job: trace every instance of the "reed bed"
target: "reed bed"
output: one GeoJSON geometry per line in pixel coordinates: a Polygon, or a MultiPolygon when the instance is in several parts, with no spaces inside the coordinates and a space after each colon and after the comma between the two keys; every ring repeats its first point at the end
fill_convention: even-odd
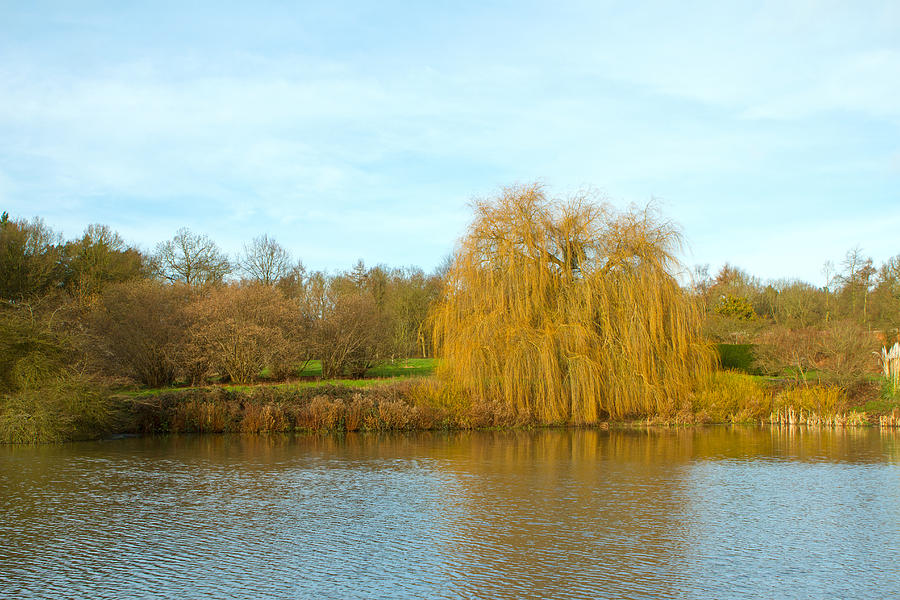
{"type": "MultiPolygon", "coordinates": [[[[508,428],[545,425],[539,419],[526,417],[502,400],[482,397],[465,398],[435,379],[396,382],[364,389],[336,386],[281,388],[264,386],[230,390],[223,388],[190,389],[167,392],[150,399],[134,399],[133,431],[146,433],[185,432],[237,432],[248,433],[310,431],[363,431],[508,428]]],[[[870,419],[866,412],[854,408],[842,389],[834,387],[817,386],[777,389],[748,375],[734,372],[720,372],[709,376],[676,412],[665,415],[647,415],[640,422],[650,425],[721,423],[766,423],[780,425],[811,425],[834,426],[866,425],[870,419]]],[[[895,422],[900,422],[900,411],[895,411],[895,422]]]]}
{"type": "Polygon", "coordinates": [[[438,388],[428,381],[409,381],[363,389],[337,386],[285,389],[262,387],[238,391],[213,388],[168,391],[151,398],[133,399],[132,431],[140,433],[222,433],[229,432],[252,433],[306,431],[374,431],[490,428],[529,425],[502,407],[484,402],[462,403],[435,393],[438,388]]]}
{"type": "MultiPolygon", "coordinates": [[[[21,394],[0,413],[0,441],[15,443],[51,442],[96,437],[111,433],[248,433],[330,431],[397,431],[453,429],[527,428],[544,425],[540,420],[526,417],[501,399],[462,396],[434,379],[404,381],[366,388],[334,386],[304,387],[253,386],[234,389],[215,387],[170,390],[148,397],[104,397],[65,385],[57,393],[21,394]]],[[[647,416],[643,422],[649,425],[716,423],[770,423],[777,426],[804,425],[839,426],[866,425],[870,419],[866,413],[854,409],[840,389],[817,387],[776,390],[759,380],[741,373],[719,372],[708,378],[673,414],[647,416]]],[[[894,409],[893,413],[872,421],[887,427],[900,426],[900,409],[894,409]]]]}
{"type": "Polygon", "coordinates": [[[862,411],[851,411],[842,413],[826,414],[806,411],[792,407],[787,407],[772,413],[769,418],[768,423],[775,425],[797,425],[820,426],[866,426],[870,424],[867,414],[862,411]]]}
{"type": "Polygon", "coordinates": [[[844,389],[834,386],[810,386],[790,388],[781,391],[774,395],[772,411],[768,419],[768,423],[782,425],[852,426],[863,426],[869,424],[869,417],[865,411],[851,409],[851,402],[844,389]]]}
{"type": "Polygon", "coordinates": [[[851,401],[844,390],[836,386],[817,385],[813,386],[800,386],[783,389],[775,393],[773,401],[773,412],[777,412],[791,408],[798,412],[802,410],[808,413],[828,415],[833,415],[848,412],[851,406],[851,401]]]}
{"type": "Polygon", "coordinates": [[[890,414],[882,415],[879,419],[879,423],[880,427],[885,428],[895,428],[900,427],[900,409],[894,408],[890,414]]]}

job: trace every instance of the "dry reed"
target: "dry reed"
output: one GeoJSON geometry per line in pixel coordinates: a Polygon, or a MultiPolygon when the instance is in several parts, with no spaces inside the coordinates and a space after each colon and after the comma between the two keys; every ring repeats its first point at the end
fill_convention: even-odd
{"type": "Polygon", "coordinates": [[[900,409],[894,408],[890,415],[882,415],[879,420],[879,423],[882,428],[893,428],[900,427],[900,409]]]}
{"type": "Polygon", "coordinates": [[[772,412],[768,420],[771,424],[788,425],[847,426],[859,426],[868,424],[868,415],[864,412],[849,409],[850,401],[843,389],[835,386],[812,386],[785,389],[775,395],[772,412]]]}

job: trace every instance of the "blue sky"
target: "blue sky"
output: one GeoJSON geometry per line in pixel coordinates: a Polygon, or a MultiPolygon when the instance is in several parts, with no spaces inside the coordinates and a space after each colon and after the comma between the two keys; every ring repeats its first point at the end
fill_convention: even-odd
{"type": "Polygon", "coordinates": [[[559,197],[588,186],[617,206],[657,199],[664,214],[681,225],[688,244],[684,263],[735,264],[765,278],[796,277],[822,284],[821,266],[857,244],[878,261],[900,253],[900,2],[546,2],[412,3],[408,2],[238,3],[218,2],[105,2],[0,2],[0,207],[19,217],[39,216],[70,237],[92,222],[106,223],[146,250],[184,226],[211,235],[229,253],[266,231],[312,268],[343,269],[362,257],[370,264],[436,266],[449,251],[469,220],[469,200],[490,195],[503,186],[540,180],[559,197]]]}

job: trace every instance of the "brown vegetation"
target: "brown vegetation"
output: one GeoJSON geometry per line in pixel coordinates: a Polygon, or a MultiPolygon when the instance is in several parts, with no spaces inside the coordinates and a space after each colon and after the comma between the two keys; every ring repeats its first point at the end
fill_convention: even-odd
{"type": "Polygon", "coordinates": [[[149,279],[110,286],[92,313],[89,323],[88,352],[99,362],[102,370],[112,375],[128,377],[147,386],[157,387],[172,384],[180,373],[188,323],[184,309],[192,295],[186,286],[166,285],[149,279]]]}
{"type": "Polygon", "coordinates": [[[535,425],[501,406],[480,402],[447,402],[447,398],[437,394],[433,383],[424,380],[361,388],[330,386],[311,388],[259,387],[241,391],[233,391],[218,387],[174,390],[131,401],[132,411],[130,422],[131,430],[144,433],[192,432],[235,432],[252,433],[306,431],[369,431],[488,428],[535,425]]]}
{"type": "Polygon", "coordinates": [[[322,370],[324,378],[333,378],[342,376],[353,377],[361,377],[379,359],[384,359],[388,354],[388,324],[384,314],[378,310],[371,295],[363,293],[338,293],[329,304],[328,308],[316,328],[316,335],[322,366],[322,370]]]}
{"type": "Polygon", "coordinates": [[[184,352],[187,364],[204,366],[223,375],[234,383],[249,383],[255,381],[266,366],[281,374],[287,373],[310,359],[309,324],[297,305],[286,298],[276,289],[260,284],[227,286],[211,289],[207,294],[195,297],[186,309],[190,325],[184,352]]]}

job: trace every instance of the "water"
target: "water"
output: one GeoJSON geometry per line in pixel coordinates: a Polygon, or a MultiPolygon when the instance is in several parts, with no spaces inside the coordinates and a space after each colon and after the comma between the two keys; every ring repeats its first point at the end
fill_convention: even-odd
{"type": "Polygon", "coordinates": [[[689,598],[774,597],[883,598],[900,596],[900,434],[875,429],[825,430],[716,427],[678,430],[489,432],[327,436],[188,436],[35,447],[0,447],[0,598],[302,598],[306,597],[425,598],[689,598]]]}

